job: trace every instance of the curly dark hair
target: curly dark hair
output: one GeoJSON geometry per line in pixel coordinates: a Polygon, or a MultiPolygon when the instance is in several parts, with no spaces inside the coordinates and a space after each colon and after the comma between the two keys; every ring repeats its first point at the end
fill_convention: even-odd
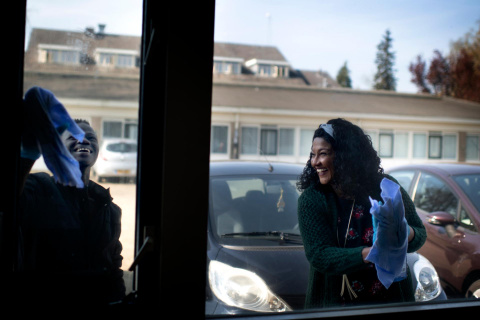
{"type": "MultiPolygon", "coordinates": [[[[335,154],[333,163],[334,169],[334,175],[331,184],[336,186],[345,196],[352,197],[361,197],[375,193],[377,191],[384,172],[380,164],[381,160],[372,145],[370,136],[366,135],[360,127],[342,118],[328,120],[327,124],[333,125],[334,135],[334,139],[321,128],[316,129],[313,136],[312,141],[317,137],[321,137],[331,144],[335,154]]],[[[326,188],[321,185],[316,171],[311,164],[311,153],[302,174],[297,182],[297,188],[302,191],[313,185],[317,188],[326,188]]]]}

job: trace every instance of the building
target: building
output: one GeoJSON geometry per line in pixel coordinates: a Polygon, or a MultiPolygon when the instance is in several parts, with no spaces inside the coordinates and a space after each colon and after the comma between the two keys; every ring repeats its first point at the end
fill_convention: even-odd
{"type": "MultiPolygon", "coordinates": [[[[296,70],[276,47],[215,42],[213,62],[211,160],[231,159],[283,161],[304,163],[308,157],[313,132],[318,125],[332,118],[341,117],[360,125],[372,137],[372,143],[381,156],[384,167],[411,162],[460,162],[480,164],[480,104],[456,99],[417,94],[374,91],[364,91],[341,88],[327,73],[320,71],[296,70]]],[[[39,29],[33,29],[25,56],[25,90],[36,84],[52,91],[65,105],[73,117],[84,118],[90,121],[101,137],[137,137],[139,87],[140,37],[113,35],[105,32],[105,26],[99,26],[96,32],[92,27],[79,32],[39,29]]],[[[185,88],[191,85],[185,75],[185,88]]]]}

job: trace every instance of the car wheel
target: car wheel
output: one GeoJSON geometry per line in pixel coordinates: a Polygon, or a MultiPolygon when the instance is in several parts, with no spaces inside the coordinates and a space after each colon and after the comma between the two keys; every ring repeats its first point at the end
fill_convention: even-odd
{"type": "Polygon", "coordinates": [[[480,278],[479,280],[473,281],[468,288],[466,292],[466,298],[469,298],[480,299],[480,278]]]}

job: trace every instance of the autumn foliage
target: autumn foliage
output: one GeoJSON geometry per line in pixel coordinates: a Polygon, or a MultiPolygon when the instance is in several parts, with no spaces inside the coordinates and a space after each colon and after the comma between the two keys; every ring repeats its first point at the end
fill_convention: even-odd
{"type": "Polygon", "coordinates": [[[445,58],[440,51],[435,50],[427,72],[426,62],[420,55],[410,64],[409,69],[412,75],[411,81],[417,86],[419,92],[424,93],[432,93],[436,95],[447,96],[478,102],[480,102],[480,29],[475,33],[468,33],[462,38],[452,44],[450,52],[445,58]]]}

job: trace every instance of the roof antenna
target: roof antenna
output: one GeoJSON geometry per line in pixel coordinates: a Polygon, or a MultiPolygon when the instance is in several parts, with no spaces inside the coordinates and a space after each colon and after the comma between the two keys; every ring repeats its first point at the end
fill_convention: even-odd
{"type": "Polygon", "coordinates": [[[259,146],[258,148],[261,154],[265,159],[267,162],[269,166],[268,172],[269,170],[269,172],[273,172],[273,167],[270,162],[266,156],[263,152],[263,151],[259,146]]]}

